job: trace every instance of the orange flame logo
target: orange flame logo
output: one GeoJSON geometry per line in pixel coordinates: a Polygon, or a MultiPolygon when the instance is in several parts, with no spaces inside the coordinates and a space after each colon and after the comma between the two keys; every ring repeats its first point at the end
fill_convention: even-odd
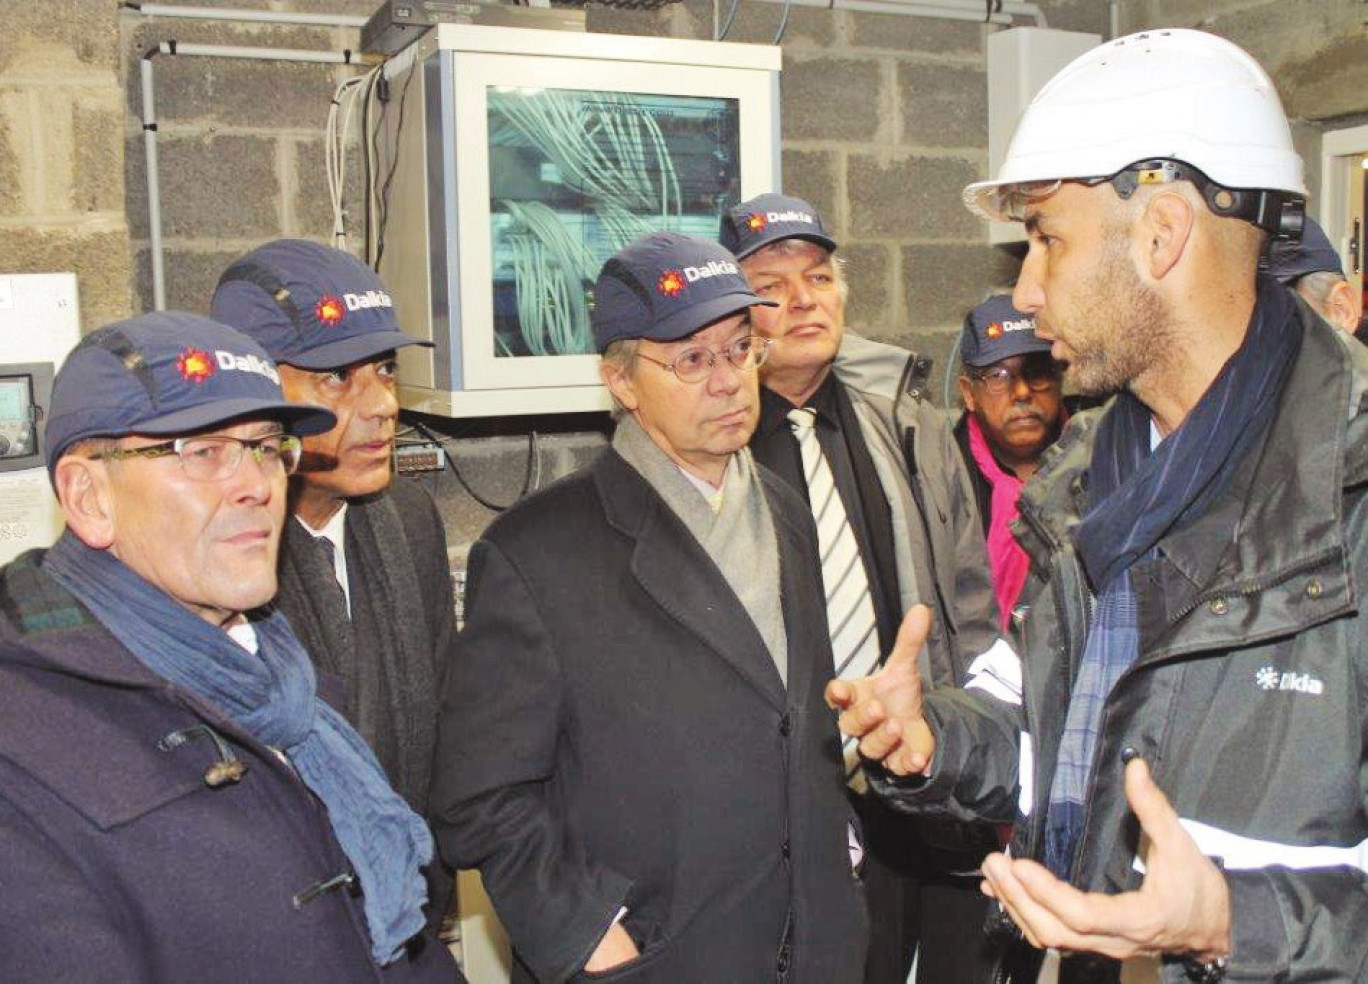
{"type": "Polygon", "coordinates": [[[177,369],[184,379],[197,384],[201,383],[212,376],[217,369],[211,354],[194,348],[187,348],[178,357],[175,364],[177,369]]]}
{"type": "Polygon", "coordinates": [[[657,281],[657,289],[663,295],[672,298],[678,296],[685,286],[685,282],[681,271],[671,269],[664,272],[657,281]]]}
{"type": "Polygon", "coordinates": [[[752,232],[758,232],[766,228],[767,224],[767,219],[765,215],[760,213],[750,213],[745,220],[745,225],[748,230],[752,232]]]}
{"type": "Polygon", "coordinates": [[[997,322],[993,322],[987,326],[985,333],[988,339],[999,339],[1003,334],[1003,328],[1001,323],[997,322]]]}
{"type": "Polygon", "coordinates": [[[336,326],[343,318],[345,311],[343,304],[335,295],[325,295],[316,303],[315,314],[320,323],[327,327],[336,326]]]}

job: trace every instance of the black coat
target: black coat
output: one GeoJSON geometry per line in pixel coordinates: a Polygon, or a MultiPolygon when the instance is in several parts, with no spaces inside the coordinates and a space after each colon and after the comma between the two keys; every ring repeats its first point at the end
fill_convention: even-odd
{"type": "Polygon", "coordinates": [[[443,853],[456,866],[478,868],[520,960],[513,979],[551,984],[571,979],[692,984],[775,981],[782,963],[795,984],[842,984],[861,980],[867,932],[861,888],[850,867],[838,732],[821,695],[832,665],[812,522],[806,506],[776,478],[761,470],[778,542],[789,673],[787,692],[755,626],[713,562],[659,495],[614,451],[500,516],[472,551],[467,616],[442,709],[432,809],[443,853]],[[641,959],[609,974],[586,976],[579,971],[622,905],[628,909],[624,927],[645,948],[641,959]],[[786,920],[792,917],[791,947],[781,954],[786,920]]]}
{"type": "Polygon", "coordinates": [[[343,890],[324,891],[311,901],[295,902],[307,889],[350,869],[319,802],[277,755],[203,700],[166,682],[130,653],[36,565],[39,555],[31,552],[0,572],[0,981],[211,982],[451,982],[461,979],[447,951],[427,936],[413,955],[382,971],[371,961],[361,899],[343,890]],[[165,751],[159,744],[166,735],[199,725],[210,726],[249,768],[240,781],[211,790],[204,781],[206,768],[219,758],[213,741],[200,738],[165,751]]]}

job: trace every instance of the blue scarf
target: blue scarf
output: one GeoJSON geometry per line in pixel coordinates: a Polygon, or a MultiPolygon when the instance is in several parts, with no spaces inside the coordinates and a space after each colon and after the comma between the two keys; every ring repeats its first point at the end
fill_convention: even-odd
{"type": "Polygon", "coordinates": [[[1200,517],[1227,486],[1236,468],[1264,437],[1301,344],[1302,328],[1289,292],[1261,276],[1255,310],[1245,339],[1179,428],[1150,453],[1150,412],[1127,390],[1099,424],[1088,472],[1088,488],[1095,504],[1073,533],[1073,541],[1098,598],[1069,705],[1049,799],[1045,846],[1045,863],[1059,878],[1068,878],[1082,823],[1104,704],[1118,680],[1138,657],[1140,632],[1129,570],[1136,561],[1152,553],[1163,538],[1200,517]]]}
{"type": "Polygon", "coordinates": [[[432,859],[433,843],[426,825],[392,789],[370,749],[341,715],[317,698],[314,668],[285,617],[277,612],[253,624],[260,647],[255,655],[128,568],[108,552],[89,548],[68,531],[46,555],[43,568],[87,607],[98,622],[154,672],[222,710],[263,744],[281,749],[307,787],[322,801],[335,835],[361,883],[373,957],[382,966],[399,958],[405,942],[423,928],[426,890],[420,867],[432,859]]]}

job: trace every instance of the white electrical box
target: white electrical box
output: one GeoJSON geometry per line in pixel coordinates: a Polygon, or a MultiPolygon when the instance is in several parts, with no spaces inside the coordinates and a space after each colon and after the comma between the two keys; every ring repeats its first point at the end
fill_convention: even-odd
{"type": "Polygon", "coordinates": [[[52,377],[80,336],[76,275],[71,273],[0,275],[0,563],[6,563],[27,549],[52,545],[64,526],[44,465],[42,436],[49,407],[52,377]]]}
{"type": "MultiPolygon", "coordinates": [[[[1020,117],[1035,95],[1057,72],[1083,53],[1101,43],[1101,35],[1030,27],[1022,27],[994,33],[987,40],[988,115],[989,123],[989,177],[996,176],[1020,117]]],[[[1023,241],[1026,237],[1020,223],[990,222],[990,242],[996,244],[1023,241]]]]}
{"type": "Polygon", "coordinates": [[[391,101],[383,112],[376,173],[382,175],[374,250],[404,330],[434,345],[400,350],[400,402],[409,409],[456,418],[608,410],[611,401],[600,382],[591,326],[592,289],[603,262],[639,235],[664,229],[715,238],[725,210],[743,199],[780,188],[779,91],[780,49],[769,46],[443,23],[385,65],[391,101]]]}

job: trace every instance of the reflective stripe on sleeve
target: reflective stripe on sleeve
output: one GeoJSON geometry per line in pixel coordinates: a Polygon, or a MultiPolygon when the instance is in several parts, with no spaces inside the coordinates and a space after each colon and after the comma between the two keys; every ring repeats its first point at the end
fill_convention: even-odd
{"type": "MultiPolygon", "coordinates": [[[[1195,841],[1200,851],[1209,857],[1220,858],[1224,868],[1231,870],[1245,870],[1276,866],[1298,870],[1345,866],[1368,872],[1368,839],[1352,846],[1298,845],[1247,837],[1187,818],[1179,818],[1183,827],[1195,841]]],[[[1144,863],[1137,855],[1132,866],[1142,874],[1145,870],[1144,863]]]]}
{"type": "Polygon", "coordinates": [[[1019,787],[1018,808],[1022,817],[1030,817],[1033,809],[1034,771],[1034,759],[1031,735],[1024,731],[1019,733],[1019,756],[1018,775],[1019,787]]]}

